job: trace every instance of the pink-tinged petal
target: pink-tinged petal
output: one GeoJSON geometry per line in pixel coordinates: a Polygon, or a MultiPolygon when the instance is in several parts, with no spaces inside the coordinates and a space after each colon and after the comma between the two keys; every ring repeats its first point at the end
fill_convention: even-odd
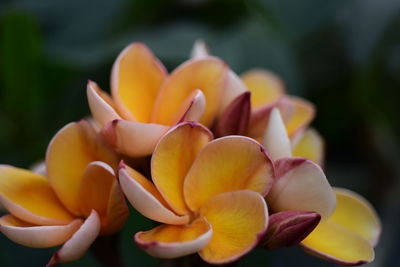
{"type": "Polygon", "coordinates": [[[162,64],[144,44],[138,43],[133,43],[123,50],[118,57],[113,66],[111,77],[111,88],[112,96],[115,102],[119,112],[125,119],[132,120],[136,120],[139,122],[149,122],[152,110],[162,83],[167,75],[167,72],[162,64]]]}
{"type": "Polygon", "coordinates": [[[56,196],[49,184],[46,178],[39,174],[34,173],[30,171],[5,165],[0,165],[0,203],[11,213],[20,219],[33,224],[42,225],[63,225],[69,223],[76,218],[68,212],[56,196]]]}
{"type": "Polygon", "coordinates": [[[107,94],[101,90],[95,82],[89,81],[87,85],[87,96],[90,109],[91,113],[94,118],[99,124],[103,126],[107,123],[116,119],[122,119],[116,111],[113,105],[111,100],[107,94]]]}
{"type": "Polygon", "coordinates": [[[201,90],[195,90],[188,98],[182,106],[183,114],[181,116],[182,112],[178,112],[179,115],[180,113],[180,118],[178,122],[191,121],[199,121],[201,118],[205,110],[206,106],[206,102],[205,97],[201,90]]]}
{"type": "Polygon", "coordinates": [[[173,225],[161,225],[149,231],[136,233],[135,237],[135,241],[141,249],[142,249],[152,256],[159,258],[175,258],[195,253],[199,251],[208,244],[212,237],[213,230],[208,222],[202,219],[197,219],[190,224],[177,226],[173,225]]]}
{"type": "Polygon", "coordinates": [[[248,91],[245,85],[242,81],[233,70],[229,69],[227,72],[227,75],[225,83],[223,95],[220,103],[219,114],[220,114],[238,97],[244,93],[248,91]]]}
{"type": "Polygon", "coordinates": [[[203,40],[196,40],[192,48],[191,55],[191,59],[199,59],[204,58],[210,56],[209,48],[203,40]]]}
{"type": "Polygon", "coordinates": [[[82,220],[77,219],[66,225],[48,226],[39,226],[28,223],[17,218],[12,215],[6,215],[0,218],[0,231],[11,240],[16,243],[26,246],[36,248],[45,248],[59,245],[63,243],[69,239],[77,230],[82,224],[82,220]]]}
{"type": "Polygon", "coordinates": [[[285,93],[285,89],[282,80],[276,75],[269,71],[261,69],[255,69],[247,72],[241,75],[241,78],[248,89],[251,93],[251,103],[253,109],[257,109],[262,108],[275,102],[285,93]]]}
{"type": "Polygon", "coordinates": [[[217,121],[216,130],[218,136],[235,135],[243,135],[246,133],[248,126],[250,115],[251,106],[250,105],[250,92],[245,92],[240,95],[226,108],[217,121]]]}
{"type": "Polygon", "coordinates": [[[278,101],[277,105],[282,115],[286,128],[289,137],[291,137],[299,131],[303,129],[311,122],[315,115],[315,108],[312,103],[301,98],[290,96],[284,96],[278,101]]]}
{"type": "Polygon", "coordinates": [[[280,111],[275,107],[270,114],[269,120],[264,137],[263,144],[273,160],[276,160],[280,158],[289,157],[292,155],[291,150],[291,145],[290,140],[287,134],[286,129],[281,116],[280,111]]]}
{"type": "Polygon", "coordinates": [[[283,158],[275,161],[276,174],[277,178],[275,183],[267,197],[268,203],[274,212],[295,210],[310,211],[319,213],[324,221],[333,214],[336,206],[336,197],[321,168],[313,162],[304,158],[283,158]]]}
{"type": "Polygon", "coordinates": [[[179,215],[183,215],[188,213],[188,209],[186,205],[183,193],[183,186],[185,177],[198,154],[212,138],[211,132],[205,127],[200,124],[192,122],[187,122],[179,124],[173,128],[166,134],[162,138],[157,145],[151,160],[151,168],[152,178],[155,185],[160,193],[172,209],[179,215]]]}
{"type": "Polygon", "coordinates": [[[297,245],[299,243],[312,232],[321,220],[321,216],[317,213],[313,212],[295,211],[285,211],[272,214],[269,218],[269,224],[268,231],[266,235],[261,242],[261,247],[271,250],[286,247],[297,245]]]}
{"type": "Polygon", "coordinates": [[[100,218],[96,211],[93,210],[88,218],[84,222],[81,226],[72,236],[53,256],[50,260],[47,266],[53,266],[59,263],[71,262],[77,260],[81,258],[98,236],[100,231],[101,225],[100,218]]]}
{"type": "Polygon", "coordinates": [[[260,138],[262,139],[265,134],[265,131],[267,127],[271,111],[275,106],[275,104],[271,104],[255,110],[252,110],[250,117],[250,119],[248,129],[246,135],[250,137],[258,139],[260,138]]]}
{"type": "Polygon", "coordinates": [[[323,166],[325,147],[323,138],[320,135],[315,129],[309,128],[305,132],[300,134],[301,135],[296,135],[295,140],[292,140],[292,146],[293,156],[298,157],[303,157],[311,160],[318,164],[318,165],[323,166]]]}
{"type": "Polygon", "coordinates": [[[189,217],[185,215],[183,216],[176,215],[170,208],[153,184],[142,175],[122,162],[120,165],[119,176],[120,183],[122,190],[129,201],[135,209],[143,215],[153,220],[164,223],[176,225],[185,224],[189,221],[189,217]]]}
{"type": "Polygon", "coordinates": [[[113,233],[121,228],[127,217],[129,211],[124,199],[121,195],[118,199],[114,198],[119,196],[113,191],[118,190],[118,182],[113,169],[104,162],[96,161],[89,164],[85,170],[81,183],[80,192],[80,205],[81,211],[84,216],[89,216],[92,210],[96,210],[101,220],[101,235],[113,233]],[[112,202],[113,209],[110,211],[110,202],[112,202]]]}
{"type": "Polygon", "coordinates": [[[269,157],[260,144],[251,138],[240,136],[229,136],[217,139],[210,142],[204,147],[198,155],[186,176],[184,183],[184,194],[187,206],[193,211],[197,211],[209,198],[220,193],[247,189],[255,191],[263,195],[267,194],[274,181],[274,167],[269,157]]]}
{"type": "Polygon", "coordinates": [[[65,126],[54,136],[47,149],[46,160],[48,179],[51,186],[65,207],[77,216],[81,216],[80,207],[79,191],[84,172],[88,164],[94,161],[102,161],[116,169],[117,159],[115,153],[95,131],[89,122],[83,120],[76,123],[71,123],[65,126]]]}
{"type": "Polygon", "coordinates": [[[207,126],[211,125],[215,118],[220,107],[220,102],[224,88],[226,76],[227,68],[226,64],[220,60],[216,58],[209,57],[204,59],[196,60],[190,60],[184,63],[175,70],[165,81],[159,93],[155,106],[152,119],[153,122],[165,125],[172,125],[176,123],[176,115],[179,111],[182,104],[194,90],[200,89],[203,93],[207,103],[205,112],[201,119],[201,123],[207,126]]]}
{"type": "Polygon", "coordinates": [[[115,148],[120,153],[133,157],[139,157],[149,155],[152,153],[158,141],[161,137],[170,127],[158,124],[144,123],[121,120],[115,120],[110,122],[103,127],[101,133],[107,142],[115,148]]]}
{"type": "Polygon", "coordinates": [[[238,191],[223,193],[210,198],[208,202],[203,205],[200,211],[200,216],[204,216],[207,221],[211,224],[213,231],[212,240],[199,253],[203,260],[212,264],[222,264],[231,262],[236,260],[247,253],[257,245],[267,229],[268,223],[268,209],[264,198],[259,194],[253,191],[247,190],[238,191]]]}

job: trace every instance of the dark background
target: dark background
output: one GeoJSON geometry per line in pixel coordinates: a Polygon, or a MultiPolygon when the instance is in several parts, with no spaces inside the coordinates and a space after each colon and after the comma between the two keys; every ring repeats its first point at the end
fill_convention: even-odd
{"type": "MultiPolygon", "coordinates": [[[[195,40],[201,38],[205,40],[214,54],[224,59],[238,73],[254,67],[267,68],[277,73],[284,79],[289,93],[305,97],[315,103],[318,113],[313,124],[327,140],[327,175],[332,185],[349,188],[362,194],[375,206],[383,221],[384,231],[376,252],[376,261],[369,266],[400,266],[398,254],[400,247],[400,161],[399,144],[400,122],[400,1],[396,0],[216,0],[182,0],[178,1],[146,0],[127,1],[121,0],[106,1],[60,0],[0,0],[0,162],[26,168],[43,158],[47,144],[56,131],[68,122],[78,120],[89,114],[85,90],[87,79],[96,80],[103,89],[108,90],[110,68],[119,51],[133,41],[141,41],[148,45],[170,70],[186,59],[195,40]]],[[[257,250],[244,258],[239,266],[334,266],[329,263],[304,254],[298,247],[271,252],[257,250]]],[[[0,235],[0,266],[42,266],[56,249],[32,249],[17,245],[0,235]]],[[[155,266],[158,261],[140,251],[131,240],[132,234],[139,230],[148,230],[147,221],[133,211],[122,235],[123,257],[130,266],[155,266]]],[[[88,252],[84,258],[67,266],[100,266],[88,252]]]]}

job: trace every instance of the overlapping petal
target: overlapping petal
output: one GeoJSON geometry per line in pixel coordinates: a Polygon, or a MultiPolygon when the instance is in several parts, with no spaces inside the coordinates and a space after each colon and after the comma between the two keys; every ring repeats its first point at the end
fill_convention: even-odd
{"type": "Polygon", "coordinates": [[[293,145],[292,141],[292,148],[293,156],[298,157],[303,157],[311,160],[321,166],[323,165],[324,155],[324,142],[322,138],[319,134],[315,129],[309,128],[303,133],[299,136],[297,141],[293,145]]]}
{"type": "Polygon", "coordinates": [[[214,140],[207,144],[199,154],[190,169],[185,179],[184,186],[184,195],[187,205],[192,211],[196,211],[210,198],[216,194],[238,190],[247,189],[252,190],[264,195],[268,192],[271,187],[274,180],[274,167],[269,157],[265,152],[262,146],[251,138],[239,136],[229,136],[214,140]]]}
{"type": "Polygon", "coordinates": [[[209,141],[213,139],[210,131],[202,125],[191,122],[180,124],[168,132],[159,142],[152,156],[151,165],[152,178],[154,183],[158,190],[173,210],[178,214],[183,215],[188,212],[185,201],[183,191],[184,180],[189,170],[198,154],[209,141]]]}
{"type": "Polygon", "coordinates": [[[207,221],[211,224],[213,231],[212,239],[199,253],[203,260],[213,264],[219,264],[231,262],[238,259],[257,245],[259,240],[268,227],[268,210],[265,201],[261,195],[253,191],[247,190],[239,190],[241,191],[228,192],[217,195],[209,199],[202,207],[200,211],[200,215],[205,217],[207,221]]]}
{"type": "Polygon", "coordinates": [[[145,251],[154,257],[165,258],[175,258],[191,254],[199,251],[209,243],[213,235],[213,231],[209,223],[205,220],[201,219],[197,219],[190,224],[178,226],[174,225],[162,225],[146,232],[138,232],[135,236],[136,243],[145,251]]]}
{"type": "Polygon", "coordinates": [[[47,179],[41,175],[27,170],[16,168],[11,166],[1,165],[0,168],[0,200],[2,205],[11,213],[20,219],[32,224],[45,225],[61,225],[70,223],[74,218],[64,207],[52,190],[47,179]]]}

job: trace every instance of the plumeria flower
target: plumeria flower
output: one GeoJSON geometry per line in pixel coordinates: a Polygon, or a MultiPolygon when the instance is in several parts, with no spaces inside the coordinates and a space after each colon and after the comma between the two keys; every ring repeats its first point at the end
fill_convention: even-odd
{"type": "MultiPolygon", "coordinates": [[[[380,221],[371,205],[363,198],[357,194],[348,190],[333,188],[329,185],[323,172],[319,166],[310,160],[292,156],[292,147],[282,118],[278,109],[272,109],[264,141],[264,145],[274,161],[277,179],[267,197],[269,207],[273,212],[298,211],[317,212],[321,217],[321,221],[311,233],[301,242],[301,246],[308,252],[316,256],[344,265],[357,265],[371,262],[374,258],[374,247],[377,243],[381,229],[380,221]]],[[[312,218],[308,217],[307,223],[313,222],[312,218]]],[[[311,226],[305,225],[306,230],[311,226]]]]}
{"type": "Polygon", "coordinates": [[[6,165],[0,165],[0,202],[10,213],[0,218],[0,231],[14,242],[30,247],[41,248],[63,245],[53,256],[48,265],[76,260],[81,257],[99,235],[107,235],[115,233],[123,226],[128,214],[128,209],[118,183],[115,173],[117,158],[110,148],[99,137],[88,122],[82,121],[68,124],[55,135],[48,147],[46,155],[46,176],[26,170],[6,165]]]}
{"type": "Polygon", "coordinates": [[[151,159],[151,171],[152,181],[148,180],[139,173],[121,162],[119,176],[121,186],[130,203],[143,215],[164,224],[148,231],[136,233],[135,241],[141,248],[154,257],[167,258],[174,258],[198,252],[204,261],[214,264],[222,264],[236,260],[256,246],[268,227],[268,212],[264,196],[269,192],[274,180],[274,169],[271,161],[261,145],[251,138],[239,136],[229,136],[213,140],[210,131],[202,125],[192,122],[180,123],[168,132],[158,143],[151,159]]]}
{"type": "Polygon", "coordinates": [[[199,121],[208,127],[214,122],[216,115],[219,111],[223,92],[226,87],[226,75],[228,67],[223,61],[212,57],[196,60],[189,60],[177,68],[169,75],[162,64],[144,44],[134,43],[124,49],[114,63],[111,75],[111,96],[100,90],[96,83],[89,81],[87,88],[88,101],[93,117],[102,127],[102,134],[109,143],[115,147],[117,151],[131,157],[150,155],[161,136],[166,133],[171,126],[183,121],[199,121]]]}
{"type": "MultiPolygon", "coordinates": [[[[307,125],[311,122],[315,115],[315,108],[311,103],[303,99],[296,97],[287,95],[284,84],[278,76],[269,71],[260,69],[254,69],[243,74],[239,77],[231,70],[228,71],[228,83],[227,88],[224,92],[223,102],[221,104],[222,108],[215,129],[218,136],[222,136],[232,134],[237,134],[246,135],[261,141],[265,133],[267,127],[269,115],[273,108],[278,108],[282,114],[282,116],[288,136],[290,137],[294,155],[308,158],[319,164],[323,163],[323,143],[322,139],[314,129],[307,129],[307,125]]],[[[198,41],[194,44],[191,57],[195,59],[204,59],[211,56],[204,42],[198,41]]]]}

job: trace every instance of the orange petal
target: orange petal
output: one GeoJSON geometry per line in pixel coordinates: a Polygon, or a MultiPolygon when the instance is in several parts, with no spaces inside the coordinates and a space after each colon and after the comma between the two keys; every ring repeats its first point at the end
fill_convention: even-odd
{"type": "Polygon", "coordinates": [[[313,104],[303,99],[291,96],[283,96],[278,102],[278,107],[280,110],[283,119],[285,123],[286,129],[289,137],[291,137],[299,131],[307,126],[311,122],[315,115],[315,109],[313,104]]]}
{"type": "Polygon", "coordinates": [[[111,83],[112,95],[120,113],[127,119],[133,120],[135,119],[140,122],[149,122],[152,110],[160,87],[167,74],[166,70],[162,64],[144,44],[138,43],[133,43],[123,50],[118,57],[113,66],[111,77],[111,83]]]}
{"type": "Polygon", "coordinates": [[[181,108],[183,110],[177,113],[177,116],[181,118],[176,122],[191,121],[199,121],[204,113],[206,105],[205,98],[205,97],[201,90],[196,90],[192,92],[192,93],[184,102],[184,103],[181,108]]]}
{"type": "Polygon", "coordinates": [[[2,205],[11,213],[15,216],[29,223],[41,225],[61,225],[70,223],[75,218],[65,209],[56,196],[50,186],[46,178],[41,175],[26,170],[4,165],[0,165],[0,200],[2,205]]]}
{"type": "Polygon", "coordinates": [[[208,222],[212,225],[213,233],[211,241],[199,253],[203,260],[213,264],[221,264],[234,261],[248,252],[257,245],[260,239],[267,229],[268,223],[268,210],[265,201],[261,195],[253,191],[247,190],[237,191],[219,194],[211,198],[200,210],[200,215],[205,217],[208,222]]]}
{"type": "Polygon", "coordinates": [[[173,226],[175,225],[162,225],[146,232],[138,232],[135,236],[135,240],[139,247],[154,257],[163,258],[175,258],[191,254],[199,251],[209,243],[213,232],[208,222],[204,220],[198,219],[193,222],[189,225],[173,226]]]}
{"type": "Polygon", "coordinates": [[[229,136],[214,140],[206,145],[196,158],[185,179],[184,186],[184,194],[187,205],[192,211],[196,211],[210,198],[214,195],[221,193],[244,189],[249,189],[265,195],[272,186],[274,178],[274,171],[273,164],[261,145],[251,138],[240,136],[229,136]]]}
{"type": "Polygon", "coordinates": [[[166,80],[159,94],[155,107],[153,115],[153,122],[168,125],[176,124],[175,117],[185,99],[190,95],[192,91],[199,89],[204,93],[207,105],[201,123],[205,125],[211,125],[218,111],[224,84],[226,70],[227,68],[224,62],[215,58],[207,58],[205,59],[188,61],[176,69],[166,80]]]}
{"type": "Polygon", "coordinates": [[[53,138],[47,149],[46,160],[48,178],[52,187],[64,205],[74,214],[78,216],[81,215],[79,205],[80,205],[79,192],[82,178],[85,169],[90,162],[99,160],[103,161],[112,166],[116,166],[116,157],[113,151],[105,145],[98,135],[94,131],[88,122],[84,121],[76,123],[71,123],[63,127],[53,138]]]}
{"type": "Polygon", "coordinates": [[[199,59],[204,58],[210,56],[209,48],[203,40],[196,40],[192,48],[191,55],[191,59],[199,59]]]}
{"type": "Polygon", "coordinates": [[[279,77],[271,72],[265,70],[259,69],[255,69],[247,72],[242,75],[241,74],[241,78],[251,93],[251,100],[252,108],[255,109],[271,104],[277,100],[285,93],[285,89],[283,83],[279,77]]]}
{"type": "Polygon", "coordinates": [[[314,211],[321,215],[322,220],[328,219],[335,210],[336,200],[335,195],[322,170],[318,165],[311,161],[303,158],[283,158],[276,161],[275,164],[277,179],[267,197],[268,202],[273,211],[287,211],[291,210],[306,211],[314,211]]]}
{"type": "Polygon", "coordinates": [[[192,122],[182,123],[171,129],[159,142],[153,154],[151,162],[151,169],[153,181],[161,194],[174,211],[178,214],[183,215],[188,212],[183,195],[183,186],[185,177],[193,162],[200,151],[212,138],[211,132],[203,126],[192,122]]]}
{"type": "Polygon", "coordinates": [[[36,248],[45,248],[59,245],[67,241],[80,226],[82,222],[79,218],[66,225],[48,226],[38,226],[30,224],[24,221],[20,220],[12,215],[7,215],[0,218],[0,231],[5,235],[11,240],[16,243],[26,246],[36,248]]]}
{"type": "Polygon", "coordinates": [[[101,91],[101,90],[95,82],[89,81],[87,87],[87,96],[90,109],[91,113],[95,120],[103,126],[108,122],[117,119],[121,119],[121,118],[114,108],[110,98],[106,93],[101,91]]]}
{"type": "Polygon", "coordinates": [[[150,155],[153,151],[158,141],[161,137],[170,127],[162,125],[121,120],[115,120],[105,125],[102,130],[102,134],[105,139],[111,145],[119,152],[131,157],[140,157],[150,155]]]}
{"type": "Polygon", "coordinates": [[[95,240],[99,234],[101,225],[99,216],[98,216],[97,212],[93,210],[90,215],[81,226],[73,235],[53,256],[50,260],[47,266],[54,266],[55,264],[69,262],[74,261],[82,257],[87,250],[95,240]]]}
{"type": "Polygon", "coordinates": [[[379,218],[374,209],[368,201],[360,195],[347,189],[338,188],[334,188],[337,200],[337,206],[334,213],[329,220],[345,227],[368,241],[374,247],[377,243],[380,236],[382,227],[379,218]]]}
{"type": "MultiPolygon", "coordinates": [[[[109,204],[113,188],[117,182],[114,171],[111,167],[103,162],[96,161],[89,164],[85,170],[81,184],[80,193],[80,205],[81,211],[84,216],[89,216],[92,210],[96,210],[101,219],[101,234],[107,233],[115,229],[110,229],[110,224],[115,223],[111,220],[109,212],[114,212],[109,210],[109,204]]],[[[121,217],[117,219],[120,220],[119,224],[123,223],[127,216],[128,210],[123,198],[122,197],[118,203],[114,203],[116,211],[120,212],[121,217]]]]}
{"type": "Polygon", "coordinates": [[[286,129],[281,116],[280,111],[275,107],[270,114],[269,121],[265,133],[263,143],[266,149],[271,156],[272,159],[275,160],[285,157],[289,157],[292,155],[291,150],[292,150],[290,140],[287,134],[286,129]]]}
{"type": "Polygon", "coordinates": [[[295,141],[294,145],[292,144],[293,155],[297,157],[303,157],[311,160],[321,166],[323,165],[324,155],[324,142],[322,138],[316,130],[310,128],[305,131],[302,135],[298,137],[299,139],[295,141]]]}
{"type": "Polygon", "coordinates": [[[189,216],[180,216],[171,211],[168,205],[152,183],[139,173],[125,164],[120,163],[119,178],[122,190],[133,207],[143,215],[151,219],[159,222],[178,225],[187,223],[189,220],[189,216]]]}

